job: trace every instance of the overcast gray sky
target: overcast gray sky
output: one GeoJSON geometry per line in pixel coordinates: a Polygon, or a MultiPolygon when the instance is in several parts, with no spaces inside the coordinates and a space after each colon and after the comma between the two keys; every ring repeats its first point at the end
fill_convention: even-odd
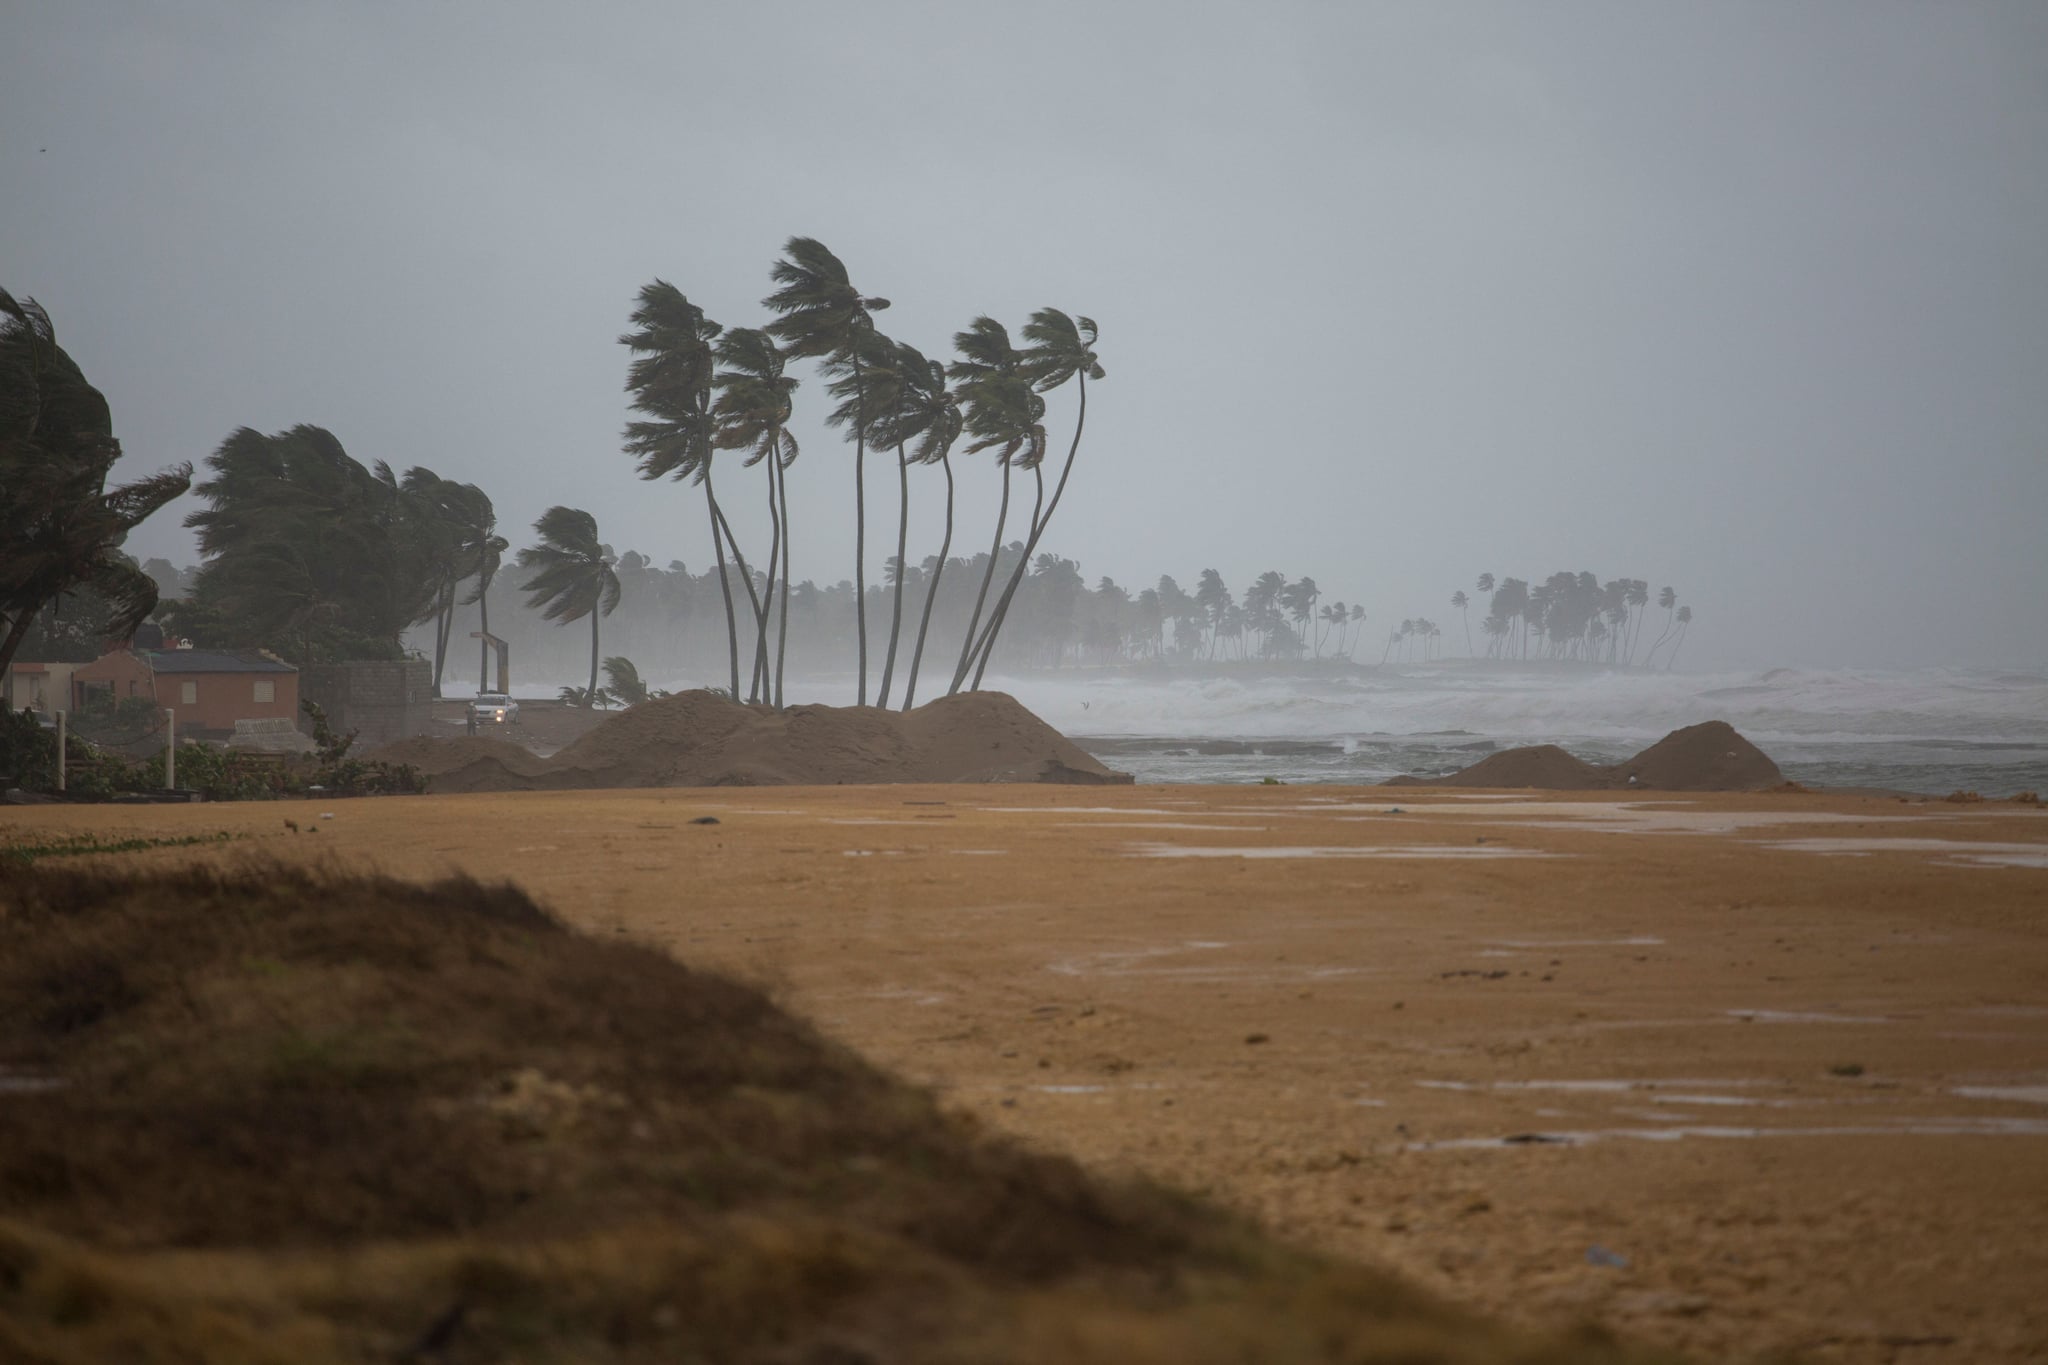
{"type": "MultiPolygon", "coordinates": [[[[612,544],[700,567],[711,556],[694,493],[639,481],[619,447],[626,352],[615,343],[640,284],[667,277],[726,325],[760,325],[768,268],[792,233],[822,238],[867,290],[895,300],[883,327],[936,356],[977,312],[1017,325],[1044,304],[1096,317],[1109,379],[1094,390],[1077,474],[1045,546],[1130,586],[1215,566],[1236,590],[1265,568],[1306,575],[1385,622],[1425,612],[1452,629],[1449,595],[1483,571],[1537,578],[1561,567],[1673,584],[1697,612],[1693,666],[2048,662],[2048,4],[1861,0],[1803,3],[922,4],[135,4],[0,0],[0,283],[49,307],[63,341],[112,402],[127,476],[209,454],[235,426],[327,425],[359,460],[425,465],[488,490],[515,545],[547,504],[588,507],[612,544]]],[[[851,577],[851,448],[817,426],[819,390],[804,369],[793,519],[798,577],[851,577]]],[[[987,543],[996,476],[963,460],[960,553],[987,543]]],[[[132,537],[135,553],[193,560],[181,503],[132,537]]],[[[870,572],[892,548],[891,479],[870,466],[870,572]]],[[[911,556],[936,551],[937,480],[921,479],[911,556]]],[[[1072,390],[1051,397],[1053,436],[1064,451],[1072,390]]]]}

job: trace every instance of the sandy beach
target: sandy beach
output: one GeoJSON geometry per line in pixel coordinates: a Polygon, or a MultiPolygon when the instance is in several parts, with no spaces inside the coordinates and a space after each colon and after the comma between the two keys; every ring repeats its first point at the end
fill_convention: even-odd
{"type": "Polygon", "coordinates": [[[113,855],[123,865],[258,858],[325,861],[419,878],[457,870],[518,883],[574,923],[768,983],[779,1001],[988,1124],[1108,1171],[1139,1171],[1252,1213],[1289,1239],[1393,1268],[1457,1300],[1521,1323],[1557,1327],[1595,1318],[1627,1336],[1720,1359],[1790,1349],[1820,1361],[2021,1361],[2048,1354],[2048,1244],[2048,815],[2039,807],[1782,794],[1655,796],[1285,787],[1065,788],[957,785],[499,794],[285,804],[19,808],[0,815],[0,841],[229,834],[227,842],[113,855]]]}

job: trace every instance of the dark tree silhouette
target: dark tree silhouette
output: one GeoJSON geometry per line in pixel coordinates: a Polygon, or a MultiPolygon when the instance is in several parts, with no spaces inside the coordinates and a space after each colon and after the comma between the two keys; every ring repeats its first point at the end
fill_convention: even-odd
{"type": "Polygon", "coordinates": [[[590,681],[582,702],[586,707],[594,704],[599,694],[599,618],[615,610],[622,594],[609,549],[600,542],[595,520],[587,511],[555,505],[533,523],[541,543],[518,551],[517,567],[532,574],[519,585],[528,595],[528,604],[550,622],[567,623],[588,616],[591,621],[590,681]]]}

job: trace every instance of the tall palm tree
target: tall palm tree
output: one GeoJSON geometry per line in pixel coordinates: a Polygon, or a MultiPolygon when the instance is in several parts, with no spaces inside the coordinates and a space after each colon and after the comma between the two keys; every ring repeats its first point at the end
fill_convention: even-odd
{"type": "Polygon", "coordinates": [[[480,666],[478,692],[489,690],[490,627],[488,615],[488,595],[492,582],[502,566],[502,557],[510,545],[505,537],[494,533],[494,515],[483,529],[485,533],[475,542],[474,585],[469,594],[463,598],[463,604],[477,604],[480,615],[480,666]]]}
{"type": "Polygon", "coordinates": [[[767,691],[772,705],[779,709],[783,703],[783,659],[786,652],[789,535],[786,470],[799,454],[798,442],[787,430],[798,380],[784,373],[784,354],[765,330],[736,328],[724,333],[715,346],[716,360],[723,366],[712,379],[718,393],[712,409],[715,448],[746,451],[745,465],[767,464],[769,507],[773,532],[764,597],[772,599],[780,572],[783,601],[770,685],[767,624],[771,608],[757,614],[755,684],[767,691]]]}
{"type": "MultiPolygon", "coordinates": [[[[900,380],[898,399],[890,415],[888,437],[900,450],[908,444],[911,463],[941,465],[946,479],[945,528],[941,546],[926,585],[924,604],[904,690],[903,709],[908,712],[914,704],[915,689],[932,613],[949,553],[954,524],[954,480],[949,452],[964,430],[964,418],[956,395],[948,388],[945,365],[929,359],[907,343],[898,343],[895,370],[900,380]]],[[[885,673],[884,701],[888,687],[885,673]]]]}
{"type": "MultiPolygon", "coordinates": [[[[895,450],[899,489],[898,530],[895,561],[906,559],[909,495],[907,437],[901,429],[901,415],[906,400],[902,353],[897,343],[872,328],[856,339],[851,356],[827,361],[824,368],[834,378],[829,390],[840,402],[828,419],[833,425],[848,426],[865,417],[865,444],[895,450]]],[[[892,591],[891,625],[877,701],[878,706],[889,706],[901,629],[904,575],[885,576],[884,586],[892,591]]]]}
{"type": "Polygon", "coordinates": [[[1678,607],[1674,620],[1677,628],[1677,634],[1673,642],[1671,653],[1667,657],[1666,672],[1671,670],[1684,639],[1689,631],[1689,626],[1693,616],[1691,607],[1687,605],[1678,607]]]}
{"type": "Polygon", "coordinates": [[[867,636],[865,619],[864,458],[867,433],[863,399],[864,378],[858,344],[863,334],[873,330],[872,313],[890,307],[887,298],[865,296],[851,284],[845,265],[817,239],[793,236],[785,243],[783,258],[772,267],[771,278],[780,287],[762,302],[779,316],[766,329],[787,346],[790,355],[840,362],[849,368],[855,392],[855,405],[850,424],[856,447],[856,561],[855,594],[858,636],[858,704],[867,704],[867,636]]]}
{"type": "Polygon", "coordinates": [[[1058,309],[1044,308],[1035,312],[1022,331],[1029,344],[1024,353],[1023,372],[1039,395],[1076,379],[1079,398],[1076,423],[1070,448],[1050,500],[1042,514],[1036,514],[1020,560],[992,616],[972,686],[978,688],[996,640],[1033,553],[1059,503],[1071,473],[1085,424],[1087,380],[1105,378],[1105,371],[1093,350],[1098,336],[1098,325],[1087,316],[1071,317],[1058,309]]]}
{"type": "Polygon", "coordinates": [[[1470,598],[1461,590],[1454,592],[1450,603],[1460,611],[1463,618],[1468,647],[1468,657],[1471,653],[1471,642],[1469,630],[1469,614],[1467,610],[1470,598]]]}
{"type": "Polygon", "coordinates": [[[584,706],[593,704],[598,694],[599,648],[599,616],[611,614],[620,601],[621,591],[610,550],[599,541],[596,521],[587,511],[554,505],[533,524],[541,543],[518,551],[517,566],[532,575],[519,585],[528,595],[528,608],[542,611],[543,619],[565,623],[589,616],[592,630],[590,680],[584,695],[584,706]]]}
{"type": "Polygon", "coordinates": [[[966,453],[994,450],[1003,472],[1002,494],[994,538],[948,694],[957,693],[973,666],[978,638],[976,632],[996,565],[1002,553],[1002,536],[1010,498],[1010,477],[1013,467],[1037,468],[1044,456],[1047,442],[1042,420],[1045,404],[1022,369],[1023,359],[1002,324],[984,315],[976,318],[968,329],[955,335],[954,344],[960,358],[948,368],[962,409],[964,430],[971,439],[966,453]]]}
{"type": "Polygon", "coordinates": [[[648,420],[630,422],[625,429],[624,450],[638,458],[641,478],[691,479],[704,489],[727,625],[732,695],[739,697],[739,651],[735,613],[726,565],[726,544],[731,543],[743,583],[752,599],[752,580],[717,501],[712,481],[714,423],[711,415],[714,362],[712,343],[723,329],[670,283],[657,279],[642,288],[631,321],[639,330],[622,335],[619,341],[635,353],[626,384],[635,409],[647,415],[648,420]]]}

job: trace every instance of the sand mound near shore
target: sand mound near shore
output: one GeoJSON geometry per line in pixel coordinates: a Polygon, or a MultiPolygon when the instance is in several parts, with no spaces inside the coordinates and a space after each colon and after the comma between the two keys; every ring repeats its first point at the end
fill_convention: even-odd
{"type": "Polygon", "coordinates": [[[1675,731],[1626,761],[1608,767],[1586,763],[1553,744],[1502,751],[1460,771],[1435,778],[1395,777],[1382,785],[1443,786],[1482,788],[1529,788],[1566,791],[1622,789],[1678,791],[1754,791],[1779,785],[1785,780],[1776,763],[1724,721],[1710,721],[1675,731]]]}
{"type": "Polygon", "coordinates": [[[546,760],[498,739],[408,739],[377,750],[372,757],[414,765],[428,778],[432,792],[454,792],[657,787],[979,782],[1128,783],[1130,776],[1112,772],[1004,693],[980,692],[941,698],[905,714],[872,707],[796,706],[780,712],[737,704],[709,691],[692,691],[638,705],[604,722],[546,760]]]}

